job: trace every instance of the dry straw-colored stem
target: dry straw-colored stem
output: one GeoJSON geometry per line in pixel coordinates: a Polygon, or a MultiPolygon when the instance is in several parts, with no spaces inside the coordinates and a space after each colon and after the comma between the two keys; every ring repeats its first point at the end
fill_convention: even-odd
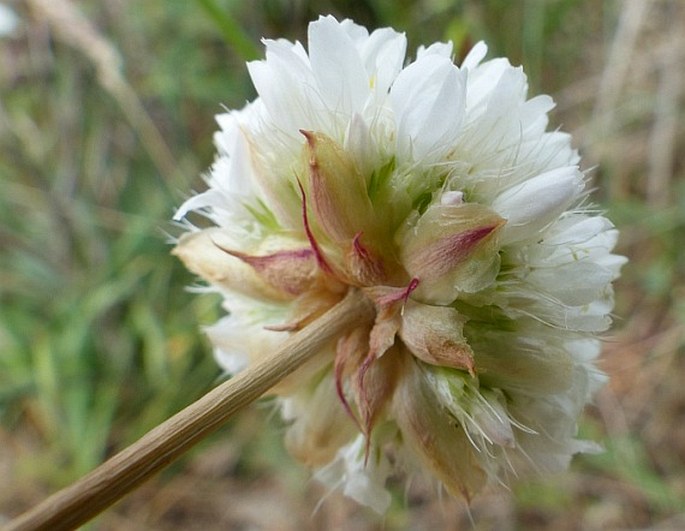
{"type": "Polygon", "coordinates": [[[216,388],[144,436],[139,440],[70,486],[56,493],[31,510],[10,522],[4,531],[48,530],[52,531],[74,529],[104,510],[151,476],[169,464],[224,423],[231,416],[254,401],[283,378],[294,371],[315,354],[328,342],[345,330],[372,319],[374,310],[370,302],[359,292],[351,291],[340,303],[314,322],[290,337],[279,350],[216,388]]]}

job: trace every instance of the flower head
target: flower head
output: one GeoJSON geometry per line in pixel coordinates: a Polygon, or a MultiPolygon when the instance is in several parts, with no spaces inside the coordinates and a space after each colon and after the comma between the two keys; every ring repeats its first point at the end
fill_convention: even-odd
{"type": "Polygon", "coordinates": [[[174,250],[187,266],[224,295],[228,315],[207,330],[221,365],[229,372],[239,371],[337,303],[349,289],[361,290],[376,306],[375,320],[341,335],[313,359],[274,388],[289,426],[285,442],[295,457],[318,470],[317,477],[382,513],[390,502],[383,484],[395,466],[430,470],[451,493],[469,499],[488,484],[529,469],[547,471],[564,469],[574,453],[591,450],[594,444],[575,439],[577,416],[605,377],[593,364],[599,352],[598,333],[608,329],[613,302],[611,285],[625,259],[610,253],[618,235],[610,222],[587,208],[584,176],[567,134],[546,131],[552,100],[547,96],[527,97],[527,77],[505,59],[484,60],[487,46],[479,42],[459,66],[453,64],[451,43],[437,43],[419,50],[415,61],[405,64],[406,36],[387,27],[370,33],[352,21],[323,17],[309,25],[308,51],[299,43],[266,40],[266,59],[247,65],[259,97],[243,109],[219,115],[218,156],[208,176],[208,190],[188,200],[178,212],[179,219],[192,209],[206,215],[216,226],[200,230],[191,226],[174,250]]]}

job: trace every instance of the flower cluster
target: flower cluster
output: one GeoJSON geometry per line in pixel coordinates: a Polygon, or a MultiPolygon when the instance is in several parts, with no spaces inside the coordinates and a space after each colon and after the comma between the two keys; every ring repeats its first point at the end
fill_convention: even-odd
{"type": "Polygon", "coordinates": [[[339,21],[329,15],[309,24],[308,51],[298,42],[266,40],[266,59],[247,65],[259,97],[240,110],[218,115],[217,158],[207,177],[208,189],[186,201],[176,216],[181,219],[191,210],[205,215],[215,226],[201,229],[189,225],[174,251],[186,265],[223,295],[228,315],[207,329],[219,363],[231,374],[241,370],[338,303],[349,289],[361,290],[376,306],[375,320],[344,334],[273,389],[288,425],[285,444],[296,458],[316,469],[317,478],[382,513],[391,501],[384,484],[394,469],[428,469],[451,493],[469,499],[487,484],[527,470],[550,471],[564,469],[574,453],[593,450],[595,444],[576,439],[578,414],[606,377],[593,365],[601,347],[596,335],[609,327],[613,300],[611,284],[625,259],[611,253],[618,235],[609,221],[588,209],[585,178],[567,133],[546,130],[553,101],[549,96],[527,97],[527,77],[505,59],[484,60],[487,46],[479,42],[457,67],[450,42],[420,48],[414,61],[406,64],[406,36],[387,27],[371,33],[349,20],[339,21]]]}

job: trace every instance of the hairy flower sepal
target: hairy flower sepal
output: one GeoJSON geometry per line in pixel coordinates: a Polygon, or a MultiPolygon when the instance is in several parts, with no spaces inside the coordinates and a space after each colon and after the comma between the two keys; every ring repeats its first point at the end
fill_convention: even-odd
{"type": "Polygon", "coordinates": [[[307,176],[302,180],[305,208],[310,209],[314,215],[309,223],[313,246],[322,248],[323,260],[332,261],[333,272],[349,283],[359,285],[375,284],[386,280],[387,270],[381,257],[383,249],[381,231],[383,224],[379,222],[368,194],[366,181],[347,152],[331,138],[321,133],[302,130],[306,141],[303,152],[307,176]]]}
{"type": "Polygon", "coordinates": [[[307,169],[305,189],[308,193],[311,207],[315,214],[317,223],[326,237],[336,243],[348,242],[359,232],[366,228],[376,227],[374,212],[368,195],[365,181],[347,152],[332,139],[323,133],[301,130],[306,140],[303,152],[307,169]]]}
{"type": "Polygon", "coordinates": [[[439,405],[434,388],[426,377],[424,368],[409,356],[405,354],[402,373],[394,399],[393,406],[396,420],[406,442],[416,454],[421,463],[440,479],[450,494],[470,500],[485,484],[487,476],[481,467],[474,448],[470,443],[463,426],[457,423],[448,409],[439,405]]]}
{"type": "Polygon", "coordinates": [[[181,238],[173,251],[184,263],[188,269],[224,289],[249,296],[274,300],[288,300],[294,292],[301,290],[303,285],[311,282],[315,272],[310,249],[300,247],[307,244],[289,239],[272,237],[262,241],[247,252],[234,250],[240,245],[232,239],[227,232],[217,228],[210,228],[186,234],[181,238]],[[277,252],[269,251],[275,247],[281,249],[277,252]]]}
{"type": "Polygon", "coordinates": [[[358,424],[369,438],[379,414],[393,394],[403,365],[402,352],[406,351],[430,366],[460,369],[474,378],[476,370],[472,351],[463,334],[465,319],[454,308],[427,305],[408,298],[419,282],[413,282],[406,288],[375,287],[363,289],[367,296],[375,303],[377,310],[375,321],[370,330],[356,329],[338,343],[335,367],[338,392],[350,415],[355,419],[355,414],[350,407],[344,392],[344,379],[350,378],[355,401],[360,417],[358,424]]]}
{"type": "Polygon", "coordinates": [[[505,220],[492,210],[477,203],[451,204],[431,204],[420,217],[416,214],[397,236],[400,250],[400,260],[410,276],[420,279],[420,284],[413,296],[421,300],[436,304],[450,304],[463,292],[470,293],[484,289],[493,283],[499,271],[500,264],[498,234],[500,228],[505,224],[505,220]]]}
{"type": "Polygon", "coordinates": [[[475,368],[472,350],[463,334],[463,327],[466,319],[457,312],[454,308],[422,304],[409,300],[401,313],[401,322],[399,330],[399,335],[403,342],[416,357],[428,364],[454,368],[468,371],[471,376],[475,376],[475,368]]]}

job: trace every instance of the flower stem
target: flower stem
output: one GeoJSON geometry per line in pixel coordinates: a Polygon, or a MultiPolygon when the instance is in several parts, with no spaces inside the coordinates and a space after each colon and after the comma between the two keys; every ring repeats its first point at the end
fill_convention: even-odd
{"type": "Polygon", "coordinates": [[[344,331],[373,318],[373,306],[360,292],[353,290],[338,304],[318,319],[288,338],[279,350],[231,378],[149,432],[140,439],[71,485],[57,492],[35,507],[9,523],[3,531],[38,530],[63,530],[76,528],[104,510],[221,426],[231,416],[257,399],[269,389],[312,357],[328,342],[344,331]]]}

